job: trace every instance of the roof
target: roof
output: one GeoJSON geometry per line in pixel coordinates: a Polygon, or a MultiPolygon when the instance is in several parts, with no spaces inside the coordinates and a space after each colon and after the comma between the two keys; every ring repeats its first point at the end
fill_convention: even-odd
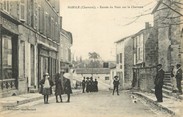
{"type": "Polygon", "coordinates": [[[152,14],[154,14],[161,4],[163,0],[159,0],[157,4],[154,9],[153,8],[152,14]]]}
{"type": "Polygon", "coordinates": [[[118,43],[127,39],[133,36],[134,35],[130,35],[130,36],[125,37],[117,41],[114,42],[117,43],[118,43]]]}
{"type": "Polygon", "coordinates": [[[66,35],[64,36],[68,37],[68,40],[69,38],[72,45],[73,41],[72,33],[63,29],[61,29],[61,34],[66,35]]]}
{"type": "Polygon", "coordinates": [[[108,68],[77,68],[76,71],[77,74],[110,74],[110,69],[108,68]]]}

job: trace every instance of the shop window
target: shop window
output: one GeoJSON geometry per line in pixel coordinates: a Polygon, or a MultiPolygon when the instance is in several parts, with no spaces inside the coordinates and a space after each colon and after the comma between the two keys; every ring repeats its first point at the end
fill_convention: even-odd
{"type": "Polygon", "coordinates": [[[2,51],[3,57],[2,61],[3,69],[4,74],[3,79],[11,79],[12,77],[12,44],[11,37],[7,36],[3,36],[3,44],[2,48],[3,46],[2,51]]]}

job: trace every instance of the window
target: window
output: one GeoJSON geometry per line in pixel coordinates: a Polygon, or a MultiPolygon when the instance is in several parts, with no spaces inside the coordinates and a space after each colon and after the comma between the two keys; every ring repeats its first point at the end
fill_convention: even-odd
{"type": "Polygon", "coordinates": [[[20,4],[19,13],[19,18],[21,21],[25,21],[25,17],[26,16],[25,12],[26,14],[25,9],[25,1],[24,0],[20,0],[20,4]]]}
{"type": "Polygon", "coordinates": [[[117,54],[116,59],[117,64],[119,64],[119,54],[117,54]]]}
{"type": "Polygon", "coordinates": [[[2,45],[3,49],[2,47],[3,52],[2,50],[3,54],[3,58],[2,60],[3,64],[2,62],[4,75],[3,78],[6,79],[11,79],[12,77],[12,44],[11,37],[7,36],[4,36],[3,39],[3,47],[2,45]]]}
{"type": "Polygon", "coordinates": [[[47,34],[48,30],[47,32],[48,25],[47,22],[48,24],[48,14],[49,13],[45,12],[43,21],[44,23],[43,27],[44,33],[46,36],[47,34]]]}
{"type": "Polygon", "coordinates": [[[4,12],[5,10],[8,14],[10,11],[10,1],[8,0],[4,0],[3,2],[3,6],[4,12]]]}
{"type": "Polygon", "coordinates": [[[59,29],[58,24],[59,23],[55,22],[55,35],[54,33],[55,37],[55,40],[58,41],[57,39],[59,39],[59,29]]]}
{"type": "Polygon", "coordinates": [[[122,53],[120,53],[120,63],[122,63],[122,53]]]}
{"type": "Polygon", "coordinates": [[[105,76],[105,80],[109,80],[109,79],[108,75],[106,78],[105,76]]]}
{"type": "Polygon", "coordinates": [[[136,43],[137,45],[136,41],[137,41],[135,37],[134,39],[134,48],[136,48],[136,43]]]}
{"type": "Polygon", "coordinates": [[[139,61],[140,59],[140,46],[137,50],[138,54],[137,52],[138,57],[137,57],[139,61]]]}
{"type": "Polygon", "coordinates": [[[44,10],[40,7],[38,8],[39,16],[39,29],[40,33],[43,33],[44,31],[44,10]]]}
{"type": "Polygon", "coordinates": [[[54,37],[54,33],[53,35],[54,31],[54,20],[52,16],[51,18],[51,39],[54,40],[55,38],[54,37]]]}
{"type": "Polygon", "coordinates": [[[122,69],[122,65],[120,65],[120,69],[122,69]]]}

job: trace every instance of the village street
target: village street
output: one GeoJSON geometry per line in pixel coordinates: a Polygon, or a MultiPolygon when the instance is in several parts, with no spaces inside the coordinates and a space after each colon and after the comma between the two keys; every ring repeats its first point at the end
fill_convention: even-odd
{"type": "Polygon", "coordinates": [[[152,107],[151,107],[142,100],[138,99],[134,99],[132,98],[132,94],[128,91],[121,91],[119,96],[115,94],[116,95],[112,95],[112,91],[98,91],[100,92],[86,93],[80,93],[76,95],[72,95],[71,97],[71,101],[70,103],[66,103],[66,96],[63,96],[63,103],[56,103],[55,101],[55,97],[51,97],[49,101],[49,104],[43,104],[43,100],[40,100],[29,103],[22,105],[17,108],[13,110],[4,112],[3,117],[15,117],[13,116],[21,117],[19,116],[26,117],[35,117],[39,116],[44,117],[50,116],[59,117],[110,117],[157,117],[161,116],[162,117],[166,117],[170,116],[165,113],[156,110],[152,107]],[[137,100],[137,103],[133,102],[137,100]]]}

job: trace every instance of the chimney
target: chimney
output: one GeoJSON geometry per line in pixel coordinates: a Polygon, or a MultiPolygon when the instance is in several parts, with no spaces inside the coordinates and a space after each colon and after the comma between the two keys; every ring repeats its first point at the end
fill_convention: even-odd
{"type": "Polygon", "coordinates": [[[151,27],[150,23],[148,22],[146,22],[145,25],[145,29],[147,29],[151,27]]]}

